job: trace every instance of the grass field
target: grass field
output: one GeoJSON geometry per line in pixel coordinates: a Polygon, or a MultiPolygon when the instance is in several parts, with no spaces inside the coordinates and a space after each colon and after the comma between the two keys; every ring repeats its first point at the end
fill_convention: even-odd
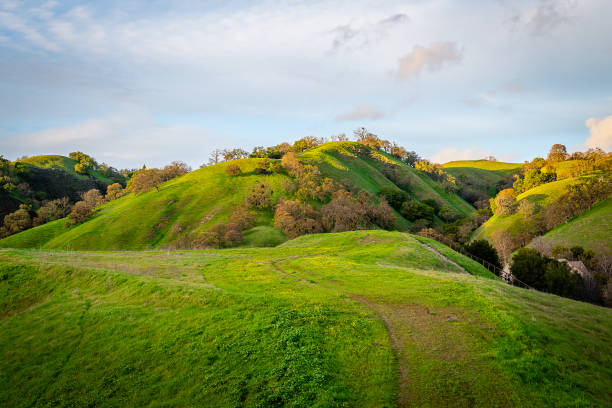
{"type": "Polygon", "coordinates": [[[606,406],[612,399],[612,310],[506,285],[460,255],[428,240],[422,241],[451,256],[452,262],[410,235],[397,232],[364,231],[304,236],[275,248],[169,252],[76,252],[0,249],[0,406],[64,406],[357,407],[429,406],[520,407],[528,406],[579,407],[606,406]]]}
{"type": "Polygon", "coordinates": [[[543,238],[553,246],[560,245],[568,247],[575,246],[580,246],[600,253],[605,252],[612,253],[612,239],[611,235],[612,227],[612,197],[606,200],[597,204],[591,209],[581,215],[570,220],[566,223],[558,226],[544,235],[543,238]]]}
{"type": "MultiPolygon", "coordinates": [[[[196,170],[161,185],[159,191],[154,190],[136,195],[129,194],[117,200],[102,205],[94,216],[82,224],[63,229],[58,222],[43,225],[0,241],[0,247],[7,247],[81,250],[137,250],[168,247],[184,233],[205,231],[217,222],[225,222],[233,209],[244,204],[245,198],[253,186],[260,181],[268,183],[275,190],[275,200],[284,195],[280,183],[289,177],[283,173],[264,175],[255,174],[254,170],[260,159],[244,159],[231,162],[241,167],[243,174],[233,177],[225,173],[228,162],[196,170]]],[[[400,166],[409,178],[415,197],[420,199],[434,198],[465,216],[475,209],[455,194],[448,193],[436,182],[416,172],[408,166],[384,155],[352,142],[331,142],[303,153],[303,159],[319,167],[323,173],[339,182],[346,181],[356,189],[366,190],[375,195],[384,186],[395,186],[379,171],[385,161],[392,161],[400,166]],[[369,152],[374,152],[374,156],[361,157],[352,152],[357,145],[369,152]]],[[[273,228],[273,210],[259,211],[255,228],[245,232],[245,246],[274,246],[287,239],[281,232],[273,228]]],[[[407,230],[411,224],[396,212],[396,222],[398,230],[407,230]]]]}
{"type": "MultiPolygon", "coordinates": [[[[74,167],[78,162],[68,157],[57,155],[41,155],[37,156],[34,156],[18,160],[27,165],[47,169],[51,169],[62,170],[80,179],[86,179],[90,176],[80,174],[75,171],[74,167]]],[[[93,170],[90,170],[89,174],[94,178],[108,185],[112,183],[112,181],[97,171],[93,170]]]]}

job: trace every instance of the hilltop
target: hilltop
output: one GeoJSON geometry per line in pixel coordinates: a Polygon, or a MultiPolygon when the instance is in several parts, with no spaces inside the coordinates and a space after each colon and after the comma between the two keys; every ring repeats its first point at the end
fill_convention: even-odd
{"type": "Polygon", "coordinates": [[[304,236],[275,248],[174,252],[68,252],[25,250],[0,250],[0,311],[3,326],[0,336],[0,368],[5,386],[0,389],[0,405],[23,406],[115,405],[232,406],[500,406],[601,407],[611,400],[612,310],[510,286],[494,278],[479,265],[434,241],[397,232],[362,231],[304,236]]]}
{"type": "MultiPolygon", "coordinates": [[[[162,248],[175,245],[178,239],[186,234],[201,234],[216,224],[226,222],[230,214],[236,207],[244,204],[245,198],[258,183],[266,183],[273,191],[273,201],[287,195],[282,184],[291,178],[283,170],[262,175],[255,170],[265,159],[252,158],[234,160],[204,167],[162,184],[156,189],[137,194],[132,193],[103,205],[92,218],[83,223],[66,229],[61,221],[55,221],[17,234],[0,241],[0,247],[37,247],[53,249],[135,249],[162,248]],[[241,172],[238,176],[229,175],[226,170],[230,165],[239,167],[241,172]]],[[[475,209],[454,193],[446,191],[441,184],[389,155],[354,142],[329,142],[305,151],[298,156],[302,161],[318,168],[322,175],[351,190],[364,190],[375,196],[384,187],[402,189],[387,177],[386,169],[391,166],[401,174],[404,191],[408,189],[410,197],[419,200],[432,199],[458,216],[467,216],[475,209]]],[[[254,228],[244,231],[244,246],[274,246],[287,239],[281,232],[273,227],[273,209],[258,210],[254,228]]],[[[410,228],[410,222],[394,211],[397,229],[404,230],[410,228]]]]}
{"type": "Polygon", "coordinates": [[[114,183],[111,179],[105,176],[99,171],[94,169],[90,169],[87,174],[80,174],[75,171],[75,167],[79,162],[69,157],[58,155],[40,155],[21,159],[18,161],[32,168],[60,170],[69,174],[80,180],[86,180],[93,179],[99,181],[105,185],[108,185],[114,183]]]}

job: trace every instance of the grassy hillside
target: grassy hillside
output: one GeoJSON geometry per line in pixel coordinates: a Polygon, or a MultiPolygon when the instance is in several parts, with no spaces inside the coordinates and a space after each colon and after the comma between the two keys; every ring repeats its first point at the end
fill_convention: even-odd
{"type": "MultiPolygon", "coordinates": [[[[239,165],[242,169],[242,175],[234,177],[226,174],[227,162],[197,170],[163,184],[158,192],[154,190],[137,195],[131,194],[102,206],[94,217],[82,224],[66,229],[59,228],[59,222],[41,226],[0,241],[0,247],[34,247],[52,249],[102,250],[125,249],[135,250],[167,247],[183,234],[190,232],[203,232],[218,222],[225,222],[234,208],[242,204],[253,185],[260,181],[264,181],[272,186],[278,199],[281,189],[281,182],[289,177],[284,174],[260,175],[253,172],[260,159],[243,159],[231,162],[239,165]]],[[[394,186],[380,171],[385,161],[392,161],[389,157],[352,142],[336,142],[323,145],[303,153],[303,159],[318,166],[324,174],[340,182],[347,180],[351,186],[376,194],[382,186],[394,186]],[[366,155],[356,155],[354,149],[359,146],[366,150],[366,155]]],[[[393,161],[409,176],[414,194],[418,199],[435,198],[464,215],[471,213],[473,208],[456,195],[447,193],[435,182],[424,176],[420,175],[407,165],[393,161]]],[[[273,227],[273,210],[259,212],[256,228],[245,232],[245,246],[273,246],[285,241],[284,235],[273,227]]],[[[411,224],[396,213],[398,229],[405,230],[411,224]]]]}
{"type": "Polygon", "coordinates": [[[459,265],[469,261],[454,253],[454,264],[409,235],[395,232],[364,231],[301,237],[275,248],[174,252],[66,252],[0,249],[0,406],[170,406],[247,407],[278,406],[309,407],[498,406],[603,407],[612,400],[612,310],[506,285],[499,280],[469,275],[459,265]]]}
{"type": "MultiPolygon", "coordinates": [[[[45,169],[51,169],[62,170],[80,179],[86,179],[91,178],[87,175],[78,174],[74,169],[74,167],[78,162],[68,157],[57,155],[40,155],[19,160],[20,162],[30,166],[45,169]]],[[[107,185],[112,183],[112,181],[95,170],[90,170],[89,173],[94,179],[98,180],[107,185]]]]}
{"type": "Polygon", "coordinates": [[[558,226],[543,236],[544,240],[548,242],[553,246],[560,245],[568,247],[575,246],[579,246],[599,252],[605,252],[612,253],[612,197],[606,200],[597,204],[590,210],[564,224],[558,226]]]}
{"type": "Polygon", "coordinates": [[[493,162],[485,160],[472,160],[470,161],[454,161],[443,164],[444,170],[455,177],[461,184],[470,186],[478,190],[486,192],[491,198],[497,193],[496,184],[506,181],[508,177],[518,173],[522,166],[520,163],[513,163],[493,162]]]}
{"type": "Polygon", "coordinates": [[[302,154],[303,158],[318,166],[323,173],[339,181],[348,180],[354,185],[376,194],[382,186],[393,185],[381,172],[382,167],[390,163],[400,167],[410,182],[410,189],[416,199],[422,200],[431,198],[437,200],[443,205],[447,205],[463,216],[467,216],[475,210],[472,206],[455,194],[446,192],[440,184],[403,163],[390,156],[380,152],[364,148],[364,146],[354,142],[330,142],[309,150],[302,154]]]}
{"type": "MultiPolygon", "coordinates": [[[[517,203],[524,199],[526,199],[542,207],[543,207],[559,198],[564,192],[566,187],[571,184],[577,182],[580,178],[570,178],[540,185],[517,196],[517,203]]],[[[517,213],[507,216],[499,216],[495,215],[475,231],[472,238],[475,239],[488,239],[495,230],[502,229],[509,229],[522,219],[522,215],[517,213]]]]}

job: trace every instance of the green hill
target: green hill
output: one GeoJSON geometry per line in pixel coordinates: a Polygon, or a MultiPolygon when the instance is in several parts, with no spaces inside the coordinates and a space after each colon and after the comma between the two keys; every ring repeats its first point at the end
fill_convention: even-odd
{"type": "Polygon", "coordinates": [[[605,252],[612,253],[612,197],[595,205],[593,208],[579,216],[572,219],[565,223],[558,226],[544,235],[543,238],[554,247],[558,245],[569,247],[574,246],[581,246],[599,253],[605,252]]]}
{"type": "Polygon", "coordinates": [[[445,171],[455,177],[460,184],[467,187],[471,187],[477,190],[485,192],[488,196],[493,197],[498,192],[497,185],[501,183],[506,183],[512,176],[520,171],[522,164],[518,163],[514,163],[494,162],[486,160],[470,160],[468,161],[452,161],[442,165],[445,171]]]}
{"type": "Polygon", "coordinates": [[[39,155],[21,159],[19,161],[31,167],[34,167],[42,169],[50,169],[61,170],[70,174],[78,179],[85,180],[92,178],[101,182],[107,185],[112,184],[112,181],[97,171],[92,169],[89,170],[89,175],[83,175],[78,173],[74,170],[74,166],[79,162],[68,157],[57,155],[39,155]]]}
{"type": "MultiPolygon", "coordinates": [[[[567,186],[577,182],[580,178],[570,178],[540,185],[525,192],[517,196],[516,202],[518,203],[525,198],[541,207],[543,207],[559,198],[564,192],[567,186]]],[[[489,239],[492,233],[499,229],[503,229],[508,230],[521,221],[523,216],[518,213],[507,216],[499,216],[495,215],[491,218],[475,231],[472,237],[474,239],[489,239]]]]}
{"type": "MultiPolygon", "coordinates": [[[[242,167],[242,174],[236,177],[227,175],[225,171],[229,161],[197,170],[163,184],[159,189],[136,195],[130,194],[119,199],[103,205],[94,217],[82,224],[66,229],[60,227],[61,222],[51,223],[23,232],[0,241],[0,247],[36,247],[52,249],[93,249],[98,250],[164,248],[169,246],[185,233],[205,231],[217,222],[225,222],[234,208],[243,204],[246,196],[257,182],[264,181],[273,187],[277,199],[281,194],[281,183],[289,177],[283,173],[265,175],[255,174],[254,170],[261,159],[243,159],[230,162],[242,167]]],[[[384,166],[394,164],[410,181],[410,188],[414,197],[420,199],[433,198],[462,215],[469,215],[475,209],[456,195],[446,192],[439,184],[404,164],[381,153],[352,142],[332,142],[307,151],[301,155],[304,160],[319,167],[323,174],[356,189],[363,189],[375,194],[384,186],[395,185],[381,173],[384,166]]],[[[274,246],[286,239],[281,232],[273,228],[273,210],[259,212],[256,228],[245,232],[245,246],[274,246]]],[[[411,224],[397,213],[398,228],[405,229],[411,224]]]]}
{"type": "Polygon", "coordinates": [[[459,254],[428,241],[397,232],[363,231],[299,237],[276,248],[248,248],[210,251],[82,252],[23,250],[0,250],[0,406],[59,406],[356,407],[428,406],[545,407],[605,407],[612,399],[612,310],[551,295],[508,286],[459,254]]]}

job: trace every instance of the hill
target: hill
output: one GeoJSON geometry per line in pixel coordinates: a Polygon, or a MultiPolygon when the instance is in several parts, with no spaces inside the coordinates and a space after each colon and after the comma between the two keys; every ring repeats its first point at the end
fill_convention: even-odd
{"type": "MultiPolygon", "coordinates": [[[[525,192],[517,196],[516,200],[519,204],[524,198],[543,208],[557,199],[564,193],[566,187],[571,184],[578,182],[581,178],[570,178],[540,185],[525,192]]],[[[489,239],[492,233],[499,229],[510,229],[522,220],[522,215],[518,213],[506,216],[502,216],[494,215],[473,233],[472,239],[489,239]]]]}
{"type": "Polygon", "coordinates": [[[512,163],[496,162],[485,160],[471,160],[467,161],[453,161],[443,164],[444,171],[455,177],[462,186],[469,187],[484,192],[490,197],[494,197],[499,190],[498,186],[508,183],[512,176],[520,171],[522,164],[518,163],[512,163]]]}
{"type": "Polygon", "coordinates": [[[593,208],[579,216],[574,218],[567,222],[558,226],[544,235],[543,239],[553,247],[559,245],[569,247],[578,246],[595,251],[597,253],[605,252],[612,253],[612,239],[611,235],[612,227],[612,197],[595,205],[593,208]]]}
{"type": "Polygon", "coordinates": [[[68,157],[57,155],[39,155],[21,159],[18,161],[30,167],[33,167],[41,169],[51,169],[63,171],[81,180],[85,180],[92,179],[97,180],[106,185],[112,184],[111,180],[103,175],[98,171],[91,169],[88,171],[88,175],[79,174],[73,169],[78,162],[68,157]]]}
{"type": "MultiPolygon", "coordinates": [[[[186,233],[207,231],[215,223],[227,221],[229,215],[235,207],[243,204],[248,193],[256,183],[263,181],[272,186],[276,200],[283,195],[281,183],[289,178],[284,172],[267,175],[256,174],[254,170],[263,159],[241,159],[202,168],[160,185],[159,191],[154,190],[136,195],[130,194],[119,199],[103,205],[94,217],[82,224],[64,230],[59,227],[60,223],[49,223],[7,238],[0,241],[0,247],[37,247],[53,249],[131,249],[164,248],[170,246],[186,233]],[[242,170],[241,176],[230,176],[224,171],[230,163],[239,165],[242,170]]],[[[301,159],[318,167],[323,174],[353,189],[370,191],[374,195],[384,186],[398,187],[383,174],[384,167],[393,164],[410,181],[411,194],[418,199],[433,198],[462,215],[469,215],[475,209],[456,195],[446,192],[438,183],[419,173],[410,167],[382,153],[353,142],[331,142],[303,152],[301,159]]],[[[284,234],[273,228],[273,210],[259,211],[255,228],[245,232],[245,246],[273,246],[285,240],[284,234]]],[[[398,229],[407,229],[411,223],[396,213],[398,229]]]]}
{"type": "Polygon", "coordinates": [[[612,310],[507,285],[480,270],[481,278],[464,271],[478,272],[478,264],[436,244],[453,262],[430,248],[434,242],[398,232],[363,231],[304,236],[275,248],[169,252],[74,252],[0,249],[0,373],[4,386],[0,388],[0,406],[211,406],[380,407],[387,406],[588,407],[605,406],[612,398],[612,310]]]}

